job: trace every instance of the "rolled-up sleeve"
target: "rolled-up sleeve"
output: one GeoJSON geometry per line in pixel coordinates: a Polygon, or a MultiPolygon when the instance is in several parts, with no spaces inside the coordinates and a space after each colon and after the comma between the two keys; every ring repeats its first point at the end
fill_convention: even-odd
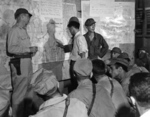
{"type": "Polygon", "coordinates": [[[20,41],[19,38],[18,33],[19,35],[19,31],[17,29],[13,29],[9,32],[8,37],[8,50],[10,53],[17,54],[28,52],[30,52],[30,49],[27,47],[21,45],[19,41],[20,41]]]}
{"type": "Polygon", "coordinates": [[[77,39],[77,44],[79,48],[79,54],[83,53],[84,52],[88,52],[88,49],[86,39],[85,40],[84,36],[79,36],[77,39]]]}

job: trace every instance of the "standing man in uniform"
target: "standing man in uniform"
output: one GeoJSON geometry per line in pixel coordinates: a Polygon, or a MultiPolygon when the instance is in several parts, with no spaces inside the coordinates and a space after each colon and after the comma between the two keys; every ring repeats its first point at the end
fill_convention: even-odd
{"type": "Polygon", "coordinates": [[[90,19],[87,19],[85,23],[85,27],[86,27],[88,31],[84,36],[86,39],[88,46],[88,51],[89,49],[88,55],[89,59],[94,59],[101,58],[107,53],[108,49],[108,45],[107,43],[102,36],[102,35],[99,34],[95,32],[95,23],[96,23],[93,18],[88,18],[90,19]]]}
{"type": "Polygon", "coordinates": [[[14,15],[15,19],[16,19],[16,23],[10,30],[8,34],[7,46],[7,50],[9,54],[9,57],[11,54],[10,66],[12,74],[12,84],[13,88],[12,99],[12,105],[13,117],[23,117],[24,112],[23,114],[24,103],[23,103],[28,87],[30,83],[32,73],[32,67],[31,58],[37,51],[37,47],[31,47],[30,39],[28,34],[26,28],[29,22],[31,16],[32,16],[27,10],[23,8],[18,8],[20,9],[17,9],[14,15]]]}

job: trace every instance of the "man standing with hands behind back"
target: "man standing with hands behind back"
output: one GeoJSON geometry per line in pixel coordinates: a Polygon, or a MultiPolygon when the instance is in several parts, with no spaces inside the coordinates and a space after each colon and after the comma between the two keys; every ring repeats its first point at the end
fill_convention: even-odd
{"type": "Polygon", "coordinates": [[[107,53],[108,49],[108,45],[107,43],[102,36],[102,35],[99,34],[95,32],[95,23],[96,23],[93,18],[88,18],[90,19],[87,19],[85,23],[85,27],[86,27],[88,31],[84,36],[86,39],[88,46],[88,51],[89,49],[88,54],[89,59],[96,59],[101,58],[107,53]]]}
{"type": "Polygon", "coordinates": [[[23,117],[24,113],[23,112],[24,108],[24,104],[23,101],[25,97],[28,87],[30,83],[32,73],[32,66],[31,57],[36,53],[38,49],[36,46],[32,47],[30,41],[29,34],[28,36],[26,28],[29,22],[32,15],[27,10],[23,8],[18,8],[20,9],[17,9],[14,15],[15,19],[16,19],[16,23],[10,30],[8,34],[7,47],[7,52],[8,54],[11,58],[10,63],[10,67],[12,74],[12,84],[13,88],[12,99],[12,109],[13,117],[23,117]]]}

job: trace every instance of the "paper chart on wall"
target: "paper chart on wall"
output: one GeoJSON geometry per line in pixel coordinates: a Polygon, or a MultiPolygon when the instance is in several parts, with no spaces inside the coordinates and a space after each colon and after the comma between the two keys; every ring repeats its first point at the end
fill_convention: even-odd
{"type": "MultiPolygon", "coordinates": [[[[126,2],[124,3],[111,1],[107,0],[111,3],[107,4],[106,5],[106,1],[101,2],[101,0],[97,1],[97,5],[105,4],[105,7],[98,7],[100,11],[101,12],[96,12],[97,14],[95,15],[91,14],[93,9],[91,9],[92,3],[96,4],[96,0],[91,0],[90,2],[88,1],[82,1],[82,11],[83,11],[82,15],[83,19],[82,20],[82,24],[84,25],[85,20],[90,17],[94,18],[96,22],[96,31],[102,35],[104,35],[103,36],[109,45],[114,45],[116,42],[119,46],[120,43],[134,43],[134,29],[135,25],[134,12],[134,4],[136,3],[129,2],[131,3],[126,2]]],[[[86,31],[85,28],[82,29],[83,35],[86,31]]]]}

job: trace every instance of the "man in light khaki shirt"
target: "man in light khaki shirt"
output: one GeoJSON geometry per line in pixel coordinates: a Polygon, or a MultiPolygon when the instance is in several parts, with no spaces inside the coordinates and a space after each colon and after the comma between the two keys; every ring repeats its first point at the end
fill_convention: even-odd
{"type": "Polygon", "coordinates": [[[32,16],[27,10],[23,8],[18,8],[14,15],[17,22],[16,23],[10,30],[8,34],[7,47],[8,52],[11,57],[10,65],[12,77],[12,84],[13,88],[12,99],[12,105],[13,117],[23,117],[24,103],[25,102],[23,102],[31,79],[32,71],[32,67],[31,58],[37,51],[37,47],[31,47],[29,35],[27,34],[26,27],[28,24],[31,16],[32,16]]]}

